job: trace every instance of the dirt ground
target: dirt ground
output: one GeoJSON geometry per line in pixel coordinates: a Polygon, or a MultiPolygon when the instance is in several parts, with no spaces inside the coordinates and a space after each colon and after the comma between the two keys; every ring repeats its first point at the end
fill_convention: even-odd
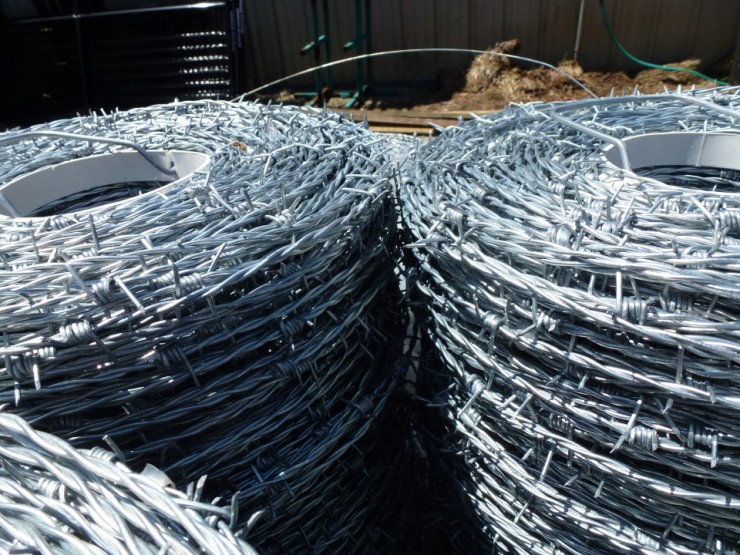
{"type": "MultiPolygon", "coordinates": [[[[511,102],[570,100],[589,97],[588,93],[565,76],[553,70],[541,67],[528,67],[504,57],[481,54],[477,56],[465,72],[446,73],[439,76],[436,87],[431,90],[411,90],[402,96],[393,98],[368,98],[361,107],[366,110],[385,110],[419,112],[447,112],[488,111],[501,109],[511,102]]],[[[713,82],[704,80],[690,74],[673,71],[646,69],[632,76],[622,72],[584,71],[578,63],[571,60],[564,60],[557,68],[575,78],[598,96],[630,93],[637,87],[641,93],[652,93],[692,86],[703,88],[715,86],[713,82]]],[[[513,54],[519,50],[519,41],[515,39],[497,44],[490,52],[513,54]]],[[[690,69],[697,69],[701,62],[697,58],[668,65],[690,69]]],[[[345,100],[329,98],[328,107],[339,108],[344,107],[345,100]]],[[[285,102],[291,101],[292,93],[284,91],[272,99],[285,102]]]]}

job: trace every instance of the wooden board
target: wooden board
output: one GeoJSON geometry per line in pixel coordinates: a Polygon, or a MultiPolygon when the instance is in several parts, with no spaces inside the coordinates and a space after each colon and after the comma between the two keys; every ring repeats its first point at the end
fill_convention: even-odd
{"type": "Polygon", "coordinates": [[[437,135],[439,134],[438,130],[428,126],[427,127],[419,126],[397,126],[378,124],[370,124],[369,129],[376,133],[389,133],[398,134],[417,135],[427,137],[430,135],[437,135]]]}
{"type": "MultiPolygon", "coordinates": [[[[468,112],[451,111],[447,112],[407,112],[384,110],[347,110],[337,109],[333,111],[341,114],[345,117],[359,123],[366,121],[370,129],[377,132],[390,133],[419,134],[427,135],[431,132],[434,136],[439,133],[439,129],[457,125],[461,118],[465,120],[470,119],[474,116],[468,112]]],[[[480,115],[495,113],[495,111],[486,111],[475,114],[480,115]]]]}

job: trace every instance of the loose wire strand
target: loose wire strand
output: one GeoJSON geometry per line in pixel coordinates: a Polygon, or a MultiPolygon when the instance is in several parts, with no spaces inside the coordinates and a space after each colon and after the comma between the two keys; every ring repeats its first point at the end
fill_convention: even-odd
{"type": "Polygon", "coordinates": [[[360,60],[417,53],[455,53],[487,55],[520,61],[538,65],[554,71],[566,78],[594,98],[599,98],[596,94],[577,79],[563,70],[546,62],[531,58],[510,54],[471,49],[453,48],[415,48],[377,52],[362,54],[322,64],[300,71],[265,84],[240,95],[236,100],[241,100],[269,88],[301,76],[310,74],[314,71],[360,60]]]}

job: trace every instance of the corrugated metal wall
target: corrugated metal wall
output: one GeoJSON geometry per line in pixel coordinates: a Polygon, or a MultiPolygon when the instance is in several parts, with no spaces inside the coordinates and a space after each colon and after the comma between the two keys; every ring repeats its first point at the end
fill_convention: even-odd
{"type": "MultiPolygon", "coordinates": [[[[372,0],[373,51],[429,47],[454,47],[484,49],[502,40],[517,38],[522,42],[521,54],[554,63],[572,54],[580,0],[372,0]]],[[[616,33],[626,48],[638,57],[658,63],[667,63],[691,57],[700,57],[707,66],[734,52],[740,26],[740,0],[607,0],[608,13],[616,33]]],[[[245,0],[245,10],[250,83],[256,86],[312,66],[311,56],[299,56],[300,47],[311,40],[310,0],[245,0]]],[[[468,66],[471,57],[459,54],[407,54],[379,60],[373,65],[376,83],[420,82],[432,80],[444,69],[460,69],[468,66]]],[[[588,69],[634,69],[633,65],[621,55],[611,43],[602,24],[597,0],[587,0],[580,57],[581,64],[588,69]]],[[[354,37],[354,0],[329,0],[333,59],[349,56],[340,45],[354,37]]],[[[350,65],[334,69],[335,81],[353,82],[355,68],[350,65]]],[[[287,86],[311,84],[312,78],[306,77],[287,86]]]]}

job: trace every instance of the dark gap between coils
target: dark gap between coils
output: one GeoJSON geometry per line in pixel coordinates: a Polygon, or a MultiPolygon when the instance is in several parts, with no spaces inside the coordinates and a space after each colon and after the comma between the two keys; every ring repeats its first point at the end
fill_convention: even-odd
{"type": "MultiPolygon", "coordinates": [[[[81,447],[108,439],[135,469],[153,463],[180,484],[209,474],[203,495],[239,494],[239,525],[261,552],[331,552],[357,543],[379,551],[399,538],[384,534],[382,503],[389,489],[376,486],[398,453],[386,454],[379,439],[398,432],[384,427],[384,407],[397,386],[393,324],[400,312],[392,278],[396,215],[391,196],[391,169],[384,142],[334,114],[252,104],[202,101],[182,103],[48,123],[53,133],[135,137],[147,153],[197,151],[208,168],[197,166],[174,177],[165,163],[134,176],[126,163],[117,177],[101,167],[99,179],[71,177],[66,192],[38,185],[48,196],[24,203],[28,186],[7,189],[5,217],[0,217],[0,277],[0,326],[6,326],[0,346],[0,394],[9,409],[81,447]],[[146,181],[153,190],[109,203],[86,204],[92,193],[124,194],[115,184],[146,181]],[[27,217],[40,210],[65,211],[63,215],[27,217]]],[[[19,142],[0,166],[0,175],[14,177],[32,170],[59,178],[64,169],[110,152],[148,165],[142,153],[99,147],[71,148],[67,141],[39,139],[19,142]]]]}
{"type": "Polygon", "coordinates": [[[519,107],[459,125],[420,148],[400,190],[408,251],[417,259],[416,296],[427,339],[427,365],[419,373],[424,401],[442,420],[427,431],[438,441],[432,456],[461,507],[448,514],[476,514],[465,520],[471,545],[460,550],[531,553],[734,552],[738,545],[738,499],[737,356],[737,231],[740,226],[737,189],[737,91],[636,96],[519,107]]]}

